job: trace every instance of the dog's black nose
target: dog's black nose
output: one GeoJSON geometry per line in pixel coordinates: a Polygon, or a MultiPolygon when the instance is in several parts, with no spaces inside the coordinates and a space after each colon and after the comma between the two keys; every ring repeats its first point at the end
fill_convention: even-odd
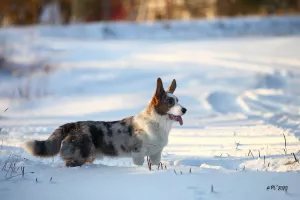
{"type": "Polygon", "coordinates": [[[183,114],[185,114],[187,110],[186,108],[182,108],[181,110],[183,114]]]}

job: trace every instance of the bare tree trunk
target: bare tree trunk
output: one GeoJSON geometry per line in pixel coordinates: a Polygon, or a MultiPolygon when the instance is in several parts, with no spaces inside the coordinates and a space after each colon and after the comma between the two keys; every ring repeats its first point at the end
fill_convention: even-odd
{"type": "Polygon", "coordinates": [[[167,15],[167,18],[168,20],[172,19],[173,15],[173,0],[166,0],[166,7],[167,13],[166,11],[167,15]]]}
{"type": "Polygon", "coordinates": [[[138,10],[137,17],[136,21],[143,21],[147,20],[147,16],[148,4],[147,0],[141,0],[140,3],[139,9],[138,10]]]}
{"type": "Polygon", "coordinates": [[[103,20],[108,21],[110,18],[110,13],[111,9],[110,0],[102,0],[103,16],[103,20]]]}
{"type": "Polygon", "coordinates": [[[71,1],[71,20],[72,22],[77,21],[78,21],[79,17],[79,11],[78,7],[79,3],[77,2],[80,0],[75,0],[71,1]]]}

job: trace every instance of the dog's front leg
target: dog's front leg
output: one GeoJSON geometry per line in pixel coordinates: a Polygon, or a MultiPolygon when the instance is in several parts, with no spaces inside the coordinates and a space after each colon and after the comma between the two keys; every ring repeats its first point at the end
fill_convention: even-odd
{"type": "Polygon", "coordinates": [[[133,162],[135,165],[139,165],[140,166],[144,164],[144,162],[145,152],[143,151],[141,152],[136,152],[132,153],[132,156],[131,154],[133,161],[133,162]]]}
{"type": "Polygon", "coordinates": [[[161,159],[161,155],[162,151],[160,151],[154,154],[149,156],[150,158],[151,164],[156,165],[158,165],[160,163],[161,159]]]}

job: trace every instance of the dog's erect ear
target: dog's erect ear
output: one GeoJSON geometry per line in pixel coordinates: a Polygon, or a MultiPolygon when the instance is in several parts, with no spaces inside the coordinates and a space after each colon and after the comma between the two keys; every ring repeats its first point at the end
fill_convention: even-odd
{"type": "Polygon", "coordinates": [[[164,87],[163,89],[163,84],[161,78],[158,78],[157,81],[157,83],[155,95],[159,100],[160,98],[165,92],[164,87]]]}
{"type": "Polygon", "coordinates": [[[168,90],[166,91],[173,94],[177,86],[176,84],[176,80],[174,78],[168,90]]]}

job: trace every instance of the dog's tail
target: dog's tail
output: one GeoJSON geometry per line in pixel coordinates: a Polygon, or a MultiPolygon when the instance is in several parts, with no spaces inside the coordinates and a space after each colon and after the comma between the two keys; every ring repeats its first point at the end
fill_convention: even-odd
{"type": "Polygon", "coordinates": [[[63,130],[60,128],[58,128],[48,139],[43,141],[31,140],[25,142],[23,146],[24,150],[30,154],[41,157],[49,157],[54,156],[59,153],[61,147],[61,143],[64,138],[64,136],[62,133],[63,130]]]}

